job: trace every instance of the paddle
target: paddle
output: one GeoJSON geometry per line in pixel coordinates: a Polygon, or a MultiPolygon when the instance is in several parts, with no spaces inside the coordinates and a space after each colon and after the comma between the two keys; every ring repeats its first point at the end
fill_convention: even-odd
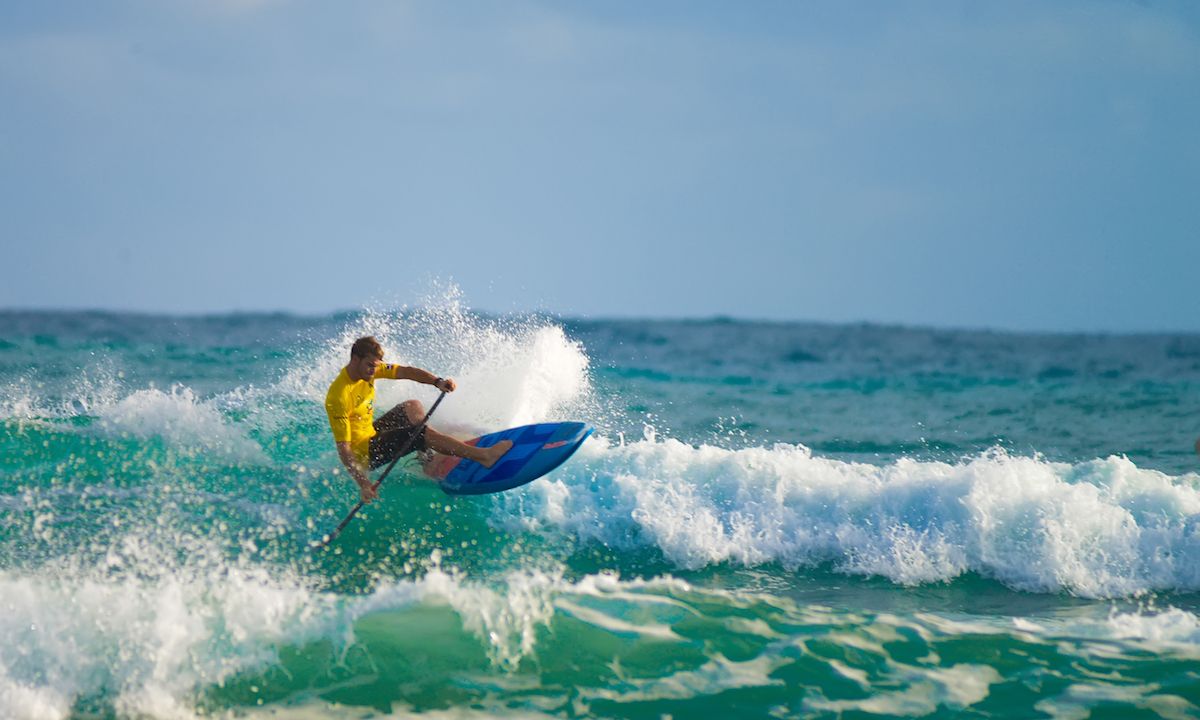
{"type": "MultiPolygon", "coordinates": [[[[406,455],[424,427],[445,396],[447,391],[442,391],[437,399],[421,421],[414,430],[409,440],[380,476],[373,486],[373,490],[378,490],[399,459],[406,455]]],[[[334,540],[364,506],[364,502],[360,500],[332,532],[324,536],[322,540],[311,543],[310,548],[315,549],[327,546],[334,540]]]]}

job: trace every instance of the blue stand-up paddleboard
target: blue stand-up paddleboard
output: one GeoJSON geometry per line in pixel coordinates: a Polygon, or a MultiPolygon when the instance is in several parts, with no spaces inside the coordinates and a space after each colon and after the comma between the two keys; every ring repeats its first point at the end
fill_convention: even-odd
{"type": "Polygon", "coordinates": [[[499,492],[523,485],[554,470],[571,456],[592,432],[593,428],[581,422],[561,422],[530,425],[500,431],[466,441],[470,445],[487,448],[505,439],[513,441],[513,447],[490,468],[465,458],[437,455],[424,466],[424,474],[439,481],[444,493],[455,495],[467,495],[499,492]]]}

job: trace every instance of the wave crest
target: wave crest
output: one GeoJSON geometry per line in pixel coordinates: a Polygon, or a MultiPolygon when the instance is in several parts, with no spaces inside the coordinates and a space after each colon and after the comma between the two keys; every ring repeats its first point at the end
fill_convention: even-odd
{"type": "Polygon", "coordinates": [[[816,457],[804,446],[791,445],[733,450],[649,439],[619,446],[597,437],[551,480],[534,484],[527,492],[496,497],[493,521],[510,529],[558,530],[618,548],[654,547],[678,567],[693,569],[724,562],[749,566],[777,563],[789,569],[827,563],[846,573],[882,576],[904,585],[950,580],[970,572],[997,579],[1017,590],[1068,593],[1090,597],[1127,596],[1150,590],[1200,590],[1200,477],[1171,477],[1116,456],[1073,465],[993,451],[955,464],[904,460],[882,467],[816,457]]]}

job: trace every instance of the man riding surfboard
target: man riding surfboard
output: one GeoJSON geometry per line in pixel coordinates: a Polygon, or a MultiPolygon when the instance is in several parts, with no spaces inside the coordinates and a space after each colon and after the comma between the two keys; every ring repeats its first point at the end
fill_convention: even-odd
{"type": "Polygon", "coordinates": [[[331,384],[326,396],[325,405],[340,460],[359,487],[362,501],[368,503],[379,497],[368,476],[368,472],[397,458],[407,445],[408,451],[432,450],[439,453],[467,458],[489,468],[513,445],[506,439],[488,448],[476,448],[427,426],[418,428],[425,415],[425,409],[420,401],[412,399],[400,403],[375,421],[373,415],[376,379],[409,380],[433,386],[444,392],[452,392],[457,388],[453,379],[440,377],[420,368],[383,363],[384,349],[373,336],[358,338],[352,346],[350,361],[331,384]]]}

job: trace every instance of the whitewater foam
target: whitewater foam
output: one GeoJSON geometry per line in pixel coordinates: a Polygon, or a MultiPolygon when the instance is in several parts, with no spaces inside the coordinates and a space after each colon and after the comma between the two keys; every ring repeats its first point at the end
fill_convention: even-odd
{"type": "Polygon", "coordinates": [[[302,585],[273,578],[260,569],[227,567],[200,573],[177,571],[146,579],[134,573],[113,574],[98,568],[84,576],[50,571],[16,574],[0,570],[0,597],[4,598],[5,613],[0,623],[0,696],[10,717],[36,719],[65,718],[79,699],[109,695],[117,713],[130,716],[193,717],[190,695],[198,687],[214,684],[274,659],[277,644],[305,639],[307,632],[320,633],[322,608],[331,602],[304,589],[302,585]]]}
{"type": "MultiPolygon", "coordinates": [[[[431,558],[432,569],[420,578],[386,581],[365,596],[347,596],[314,590],[305,579],[279,569],[220,559],[216,548],[193,542],[186,562],[178,564],[160,542],[127,535],[100,564],[14,573],[0,570],[0,597],[5,611],[0,619],[0,701],[10,717],[42,720],[67,718],[81,699],[109,696],[113,709],[124,717],[195,718],[197,692],[279,663],[279,648],[326,640],[343,653],[359,641],[355,629],[366,617],[385,617],[417,606],[452,608],[464,632],[476,638],[494,668],[513,672],[523,659],[535,653],[538,634],[560,612],[611,632],[625,621],[593,608],[590,614],[579,610],[586,598],[600,599],[618,608],[634,601],[674,609],[680,602],[657,594],[692,591],[685,583],[670,579],[626,581],[608,573],[569,581],[558,571],[517,570],[487,581],[470,580],[452,570],[441,570],[437,555],[431,558]]],[[[679,638],[659,632],[660,639],[679,638]]]]}
{"type": "Polygon", "coordinates": [[[1178,608],[1171,607],[1162,611],[1114,613],[1109,619],[1107,624],[1112,636],[1117,638],[1142,640],[1152,645],[1191,646],[1200,652],[1200,618],[1194,613],[1178,608]]]}
{"type": "Polygon", "coordinates": [[[151,387],[133,392],[110,406],[97,408],[101,429],[111,434],[141,438],[162,437],[177,451],[210,454],[222,459],[260,463],[268,461],[261,447],[246,435],[243,429],[229,423],[213,401],[199,398],[192,389],[182,385],[174,385],[166,391],[151,387]]]}
{"type": "Polygon", "coordinates": [[[902,460],[883,467],[816,457],[804,446],[790,445],[733,450],[654,439],[619,445],[598,437],[584,445],[573,460],[545,481],[494,499],[493,523],[506,530],[562,531],[615,548],[655,547],[675,565],[688,570],[725,562],[748,566],[777,563],[789,569],[827,563],[846,573],[881,576],[906,585],[948,580],[972,572],[999,580],[1016,589],[1040,592],[1064,591],[1087,597],[1115,597],[1157,590],[1200,589],[1200,492],[1196,475],[1173,478],[1115,457],[1073,465],[1008,455],[999,449],[955,464],[902,460]]]}
{"type": "MultiPolygon", "coordinates": [[[[1194,656],[1200,644],[1196,615],[1182,610],[1122,613],[1090,620],[1021,620],[1020,626],[981,625],[978,619],[953,620],[926,613],[909,620],[886,614],[872,616],[795,603],[778,597],[694,586],[676,578],[626,579],[607,572],[567,580],[560,570],[514,570],[486,580],[468,578],[431,560],[431,569],[421,577],[384,581],[364,596],[346,596],[315,590],[302,578],[284,571],[219,558],[215,550],[194,549],[187,563],[173,565],[159,545],[132,536],[111,552],[118,556],[95,567],[0,574],[0,591],[5,611],[0,621],[0,702],[18,719],[65,719],[81,699],[107,695],[121,715],[187,719],[197,715],[197,692],[280,665],[280,648],[329,641],[340,656],[364,639],[356,635],[389,626],[416,608],[449,607],[458,618],[464,633],[477,639],[493,668],[515,674],[563,620],[583,624],[618,644],[662,643],[691,648],[718,625],[761,648],[755,656],[731,660],[714,646],[689,666],[670,673],[625,676],[619,692],[601,687],[580,688],[580,699],[623,703],[704,696],[713,689],[780,686],[773,674],[798,640],[779,633],[779,628],[811,627],[830,641],[884,659],[887,674],[904,680],[905,691],[869,697],[863,706],[811,696],[809,709],[888,709],[892,712],[968,707],[983,700],[999,676],[984,666],[920,667],[891,660],[887,643],[912,642],[927,648],[944,636],[1009,633],[1023,642],[1060,644],[1061,650],[1084,655],[1117,640],[1147,651],[1166,647],[1177,655],[1194,656]],[[1078,647],[1060,642],[1076,638],[1100,641],[1078,647]]],[[[865,670],[832,658],[830,671],[866,682],[865,670]]],[[[625,672],[615,659],[614,672],[625,672]]]]}

